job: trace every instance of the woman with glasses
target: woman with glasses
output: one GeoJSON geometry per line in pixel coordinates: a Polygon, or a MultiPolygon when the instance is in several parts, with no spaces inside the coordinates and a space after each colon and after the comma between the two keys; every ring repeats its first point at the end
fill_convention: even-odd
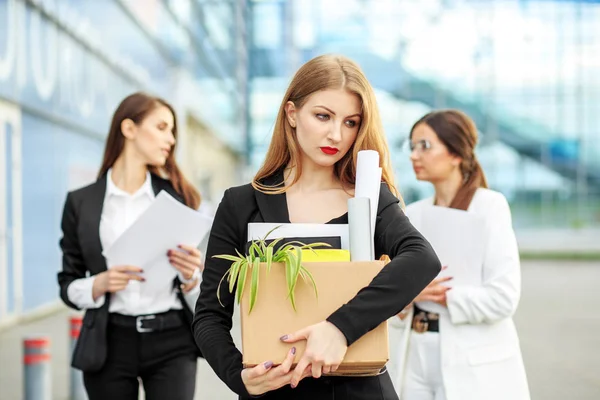
{"type": "MultiPolygon", "coordinates": [[[[520,299],[520,261],[509,206],[503,195],[487,188],[486,177],[474,153],[478,138],[474,122],[459,110],[443,110],[429,113],[415,123],[409,135],[410,157],[417,179],[434,185],[435,195],[407,206],[407,214],[415,227],[420,230],[423,216],[434,211],[434,207],[448,207],[479,216],[483,222],[483,233],[482,265],[469,265],[467,272],[476,275],[478,284],[453,284],[452,274],[466,266],[448,265],[443,278],[438,276],[399,314],[390,320],[390,330],[392,349],[390,368],[396,389],[403,400],[525,400],[529,399],[529,391],[517,334],[512,318],[520,299]]],[[[470,233],[441,226],[440,230],[447,230],[463,237],[470,233]]]]}

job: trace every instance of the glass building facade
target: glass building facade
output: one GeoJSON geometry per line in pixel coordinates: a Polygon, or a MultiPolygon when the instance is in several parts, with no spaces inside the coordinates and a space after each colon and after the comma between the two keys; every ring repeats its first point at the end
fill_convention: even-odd
{"type": "Polygon", "coordinates": [[[61,212],[67,191],[92,182],[99,167],[111,116],[120,101],[134,91],[143,90],[163,97],[187,115],[191,115],[229,147],[241,154],[245,144],[243,115],[247,68],[245,23],[248,10],[245,2],[180,0],[0,0],[0,321],[57,300],[56,273],[62,264],[59,247],[61,212]]]}
{"type": "Polygon", "coordinates": [[[491,187],[504,193],[511,203],[516,228],[576,228],[600,225],[600,41],[600,1],[429,0],[416,2],[407,0],[349,1],[323,0],[289,1],[251,1],[253,21],[251,71],[253,166],[259,165],[269,138],[272,121],[291,74],[301,63],[318,54],[330,52],[348,55],[361,65],[377,91],[387,136],[392,149],[397,181],[408,203],[431,193],[431,186],[414,180],[407,153],[401,151],[401,143],[407,138],[411,125],[427,111],[442,108],[458,108],[470,115],[477,124],[481,137],[477,152],[487,174],[491,187]]]}

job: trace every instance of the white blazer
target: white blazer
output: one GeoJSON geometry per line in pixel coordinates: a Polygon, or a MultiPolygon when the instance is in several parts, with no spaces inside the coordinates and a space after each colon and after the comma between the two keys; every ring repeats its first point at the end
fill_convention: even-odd
{"type": "MultiPolygon", "coordinates": [[[[457,286],[447,292],[448,313],[440,314],[440,340],[442,371],[447,400],[529,400],[530,396],[517,333],[512,318],[519,302],[521,281],[519,255],[509,206],[503,194],[487,189],[480,188],[476,192],[467,211],[478,214],[484,218],[486,241],[481,286],[457,286]]],[[[389,326],[391,351],[388,367],[396,390],[401,394],[407,351],[411,335],[419,335],[410,329],[412,312],[402,322],[397,316],[391,318],[389,326]]],[[[419,216],[433,205],[433,197],[408,205],[406,212],[413,225],[419,230],[419,216]]]]}

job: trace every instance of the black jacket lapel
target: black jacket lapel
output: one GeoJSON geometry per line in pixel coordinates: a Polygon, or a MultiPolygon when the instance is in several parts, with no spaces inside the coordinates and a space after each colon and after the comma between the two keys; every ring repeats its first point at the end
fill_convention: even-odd
{"type": "Polygon", "coordinates": [[[105,195],[106,189],[106,175],[102,175],[90,188],[83,203],[80,211],[81,221],[80,227],[81,231],[79,232],[80,238],[87,238],[89,249],[88,255],[91,259],[90,260],[89,266],[92,273],[98,273],[107,269],[105,259],[102,255],[103,250],[100,238],[100,223],[105,195]]]}

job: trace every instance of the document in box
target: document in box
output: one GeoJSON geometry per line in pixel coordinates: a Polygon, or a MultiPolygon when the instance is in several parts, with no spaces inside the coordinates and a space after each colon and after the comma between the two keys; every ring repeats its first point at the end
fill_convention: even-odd
{"type": "Polygon", "coordinates": [[[249,223],[247,239],[249,241],[263,239],[269,231],[277,227],[280,227],[272,232],[268,239],[287,238],[298,238],[296,239],[315,237],[339,237],[341,242],[341,249],[349,250],[349,229],[347,224],[323,224],[301,223],[249,223]]]}
{"type": "Polygon", "coordinates": [[[109,267],[120,265],[129,265],[138,266],[144,269],[143,277],[147,280],[141,285],[144,291],[171,284],[177,273],[176,269],[169,263],[167,252],[181,244],[196,246],[204,241],[212,226],[212,218],[202,214],[186,206],[175,199],[165,191],[161,191],[148,209],[107,249],[103,253],[109,267]]]}

